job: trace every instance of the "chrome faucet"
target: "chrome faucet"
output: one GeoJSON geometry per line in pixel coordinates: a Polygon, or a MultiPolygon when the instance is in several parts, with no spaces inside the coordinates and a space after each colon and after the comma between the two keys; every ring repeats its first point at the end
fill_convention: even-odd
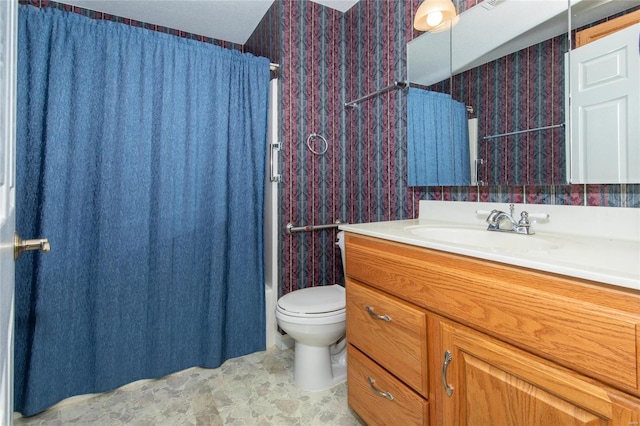
{"type": "Polygon", "coordinates": [[[494,209],[490,213],[486,220],[489,225],[487,230],[492,231],[507,232],[511,232],[520,234],[531,235],[535,233],[530,227],[529,216],[526,211],[521,211],[520,220],[516,221],[514,218],[514,204],[510,204],[510,213],[494,209]],[[502,223],[508,223],[509,228],[503,228],[502,223]]]}

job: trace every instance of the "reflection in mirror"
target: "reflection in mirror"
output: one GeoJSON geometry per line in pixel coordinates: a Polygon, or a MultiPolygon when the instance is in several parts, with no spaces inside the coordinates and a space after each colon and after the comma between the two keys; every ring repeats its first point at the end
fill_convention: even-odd
{"type": "Polygon", "coordinates": [[[451,46],[449,41],[450,35],[445,33],[425,33],[408,43],[407,48],[407,78],[409,82],[426,86],[430,86],[454,75],[471,69],[545,40],[567,32],[567,0],[496,0],[479,2],[459,15],[460,20],[453,30],[455,45],[451,46]],[[450,56],[452,46],[454,54],[450,56]]]}
{"type": "MultiPolygon", "coordinates": [[[[407,186],[462,186],[471,185],[468,161],[461,161],[461,155],[469,159],[468,131],[466,125],[466,110],[462,104],[462,111],[452,102],[449,73],[448,69],[437,84],[422,85],[420,81],[412,81],[407,97],[407,186]]],[[[450,64],[451,46],[451,26],[459,21],[457,15],[454,21],[450,20],[439,25],[436,31],[428,33],[442,50],[440,58],[445,64],[450,64]]],[[[407,44],[408,54],[413,58],[413,62],[409,61],[409,66],[413,69],[421,69],[427,65],[429,61],[423,50],[423,38],[419,37],[407,44]]]]}
{"type": "MultiPolygon", "coordinates": [[[[472,64],[484,63],[457,76],[454,80],[461,83],[453,85],[462,95],[473,96],[479,122],[479,157],[483,159],[481,174],[484,181],[490,184],[546,184],[561,183],[564,176],[563,123],[564,122],[562,68],[563,54],[567,49],[567,2],[561,1],[542,2],[538,1],[514,2],[498,3],[488,14],[491,18],[482,27],[483,33],[504,29],[504,39],[499,39],[498,33],[492,34],[500,45],[477,59],[472,64]],[[464,80],[476,81],[471,87],[464,87],[464,80]],[[526,17],[522,22],[518,17],[526,17]]],[[[464,41],[462,36],[455,39],[462,45],[464,41]]]]}
{"type": "MultiPolygon", "coordinates": [[[[445,56],[441,47],[442,41],[432,41],[445,35],[426,33],[407,45],[408,79],[411,84],[444,86],[453,98],[473,107],[478,120],[479,146],[478,156],[484,160],[479,177],[487,184],[562,184],[567,182],[567,166],[570,162],[565,136],[569,129],[570,117],[565,117],[565,88],[564,54],[569,50],[567,0],[500,0],[491,2],[482,1],[460,14],[460,21],[452,33],[452,46],[446,43],[445,56]],[[514,133],[507,136],[500,136],[505,133],[514,133]]],[[[640,0],[571,0],[571,24],[574,29],[617,14],[630,12],[640,8],[640,0]]],[[[624,156],[627,162],[634,161],[632,150],[624,156]]],[[[588,182],[602,183],[602,177],[588,182]]],[[[638,182],[632,178],[626,182],[638,182]]]]}
{"type": "MultiPolygon", "coordinates": [[[[475,160],[482,157],[480,180],[492,184],[551,183],[554,173],[538,172],[540,164],[551,159],[565,161],[555,158],[557,140],[563,142],[562,129],[544,132],[535,136],[524,134],[495,138],[496,135],[563,122],[562,107],[551,106],[556,99],[562,101],[562,81],[557,81],[562,73],[555,70],[562,67],[563,41],[555,41],[506,57],[502,56],[534,44],[536,37],[548,38],[567,31],[567,1],[530,1],[504,0],[497,2],[483,2],[460,14],[460,20],[451,33],[451,57],[447,59],[445,49],[441,48],[444,35],[426,33],[408,44],[408,78],[410,83],[429,85],[446,78],[452,83],[449,92],[453,98],[473,108],[476,119],[470,122],[471,134],[479,133],[479,155],[472,155],[469,166],[475,172],[475,160]],[[547,141],[553,139],[552,143],[546,145],[538,140],[547,141]],[[550,119],[555,122],[546,124],[550,119]]],[[[470,143],[472,153],[478,144],[472,139],[470,143]]]]}
{"type": "Polygon", "coordinates": [[[467,110],[465,104],[452,100],[451,95],[411,87],[407,96],[407,107],[408,127],[407,132],[408,186],[468,186],[472,183],[469,162],[469,143],[467,110]]]}
{"type": "Polygon", "coordinates": [[[459,54],[461,58],[457,63],[457,68],[464,71],[453,76],[452,94],[474,106],[479,126],[478,155],[483,161],[480,170],[481,180],[489,184],[512,185],[542,185],[563,183],[565,162],[564,149],[563,55],[568,49],[567,33],[568,29],[567,17],[568,1],[507,1],[498,3],[490,10],[481,7],[470,10],[479,23],[474,24],[475,29],[453,30],[453,59],[459,54]],[[480,42],[485,38],[492,40],[483,47],[490,50],[477,53],[484,45],[480,42]],[[472,37],[476,31],[484,37],[472,37]],[[469,39],[476,40],[470,47],[469,39]]]}
{"type": "MultiPolygon", "coordinates": [[[[566,71],[567,105],[570,97],[568,120],[570,131],[567,138],[567,180],[572,183],[640,183],[640,95],[640,56],[637,51],[640,38],[640,10],[635,10],[586,29],[579,29],[576,34],[576,48],[567,54],[566,71]]],[[[572,14],[578,21],[585,18],[579,8],[572,6],[572,14]]],[[[637,6],[640,2],[621,2],[615,6],[623,4],[637,6]]],[[[596,8],[592,8],[585,13],[593,13],[596,8]]]]}

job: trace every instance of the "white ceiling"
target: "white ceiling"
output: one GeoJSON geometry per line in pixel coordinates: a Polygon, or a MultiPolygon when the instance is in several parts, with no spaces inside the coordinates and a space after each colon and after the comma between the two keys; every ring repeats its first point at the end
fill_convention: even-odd
{"type": "Polygon", "coordinates": [[[348,10],[360,0],[310,0],[319,4],[330,7],[344,13],[348,10]]]}
{"type": "MultiPolygon", "coordinates": [[[[252,33],[272,4],[274,0],[118,0],[62,0],[63,3],[74,5],[93,10],[152,24],[239,44],[245,44],[252,33]]],[[[310,0],[318,3],[345,12],[360,0],[310,0]]]]}

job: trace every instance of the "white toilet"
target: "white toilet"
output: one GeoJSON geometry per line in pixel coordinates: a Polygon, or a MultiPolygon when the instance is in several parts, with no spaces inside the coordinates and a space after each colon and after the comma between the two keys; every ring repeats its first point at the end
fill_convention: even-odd
{"type": "MultiPolygon", "coordinates": [[[[295,340],[294,379],[301,388],[310,391],[319,391],[327,389],[346,380],[346,341],[345,337],[346,323],[346,304],[344,288],[340,284],[296,290],[285,295],[278,300],[275,314],[279,327],[295,340]]],[[[341,250],[343,265],[345,265],[343,232],[339,232],[337,244],[341,250]]]]}

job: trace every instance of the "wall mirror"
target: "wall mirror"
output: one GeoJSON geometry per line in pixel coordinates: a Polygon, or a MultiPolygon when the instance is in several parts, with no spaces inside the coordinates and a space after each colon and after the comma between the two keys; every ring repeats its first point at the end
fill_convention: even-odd
{"type": "Polygon", "coordinates": [[[439,50],[439,63],[443,67],[435,71],[438,75],[429,79],[416,78],[410,81],[411,85],[407,98],[407,182],[409,186],[467,186],[472,184],[473,171],[470,164],[468,113],[464,103],[453,99],[451,95],[450,66],[452,55],[452,40],[451,21],[441,24],[450,27],[432,34],[431,41],[420,37],[407,45],[414,62],[410,64],[412,70],[430,69],[432,58],[424,54],[426,41],[437,43],[439,50]]]}
{"type": "Polygon", "coordinates": [[[608,6],[614,8],[603,13],[596,8],[582,8],[572,5],[572,19],[580,24],[598,21],[603,15],[616,17],[586,28],[576,33],[573,45],[565,60],[565,81],[568,131],[566,137],[567,181],[571,183],[592,184],[640,183],[640,83],[640,1],[618,1],[608,6]]]}
{"type": "MultiPolygon", "coordinates": [[[[482,2],[460,14],[460,21],[450,32],[426,33],[407,43],[407,79],[412,86],[439,87],[449,91],[453,98],[473,107],[478,129],[478,157],[485,162],[480,168],[480,179],[486,184],[561,184],[567,182],[566,166],[568,154],[565,138],[565,53],[569,50],[568,31],[570,9],[572,28],[577,28],[637,6],[640,2],[635,0],[571,0],[571,7],[568,0],[500,0],[482,2]]],[[[473,170],[473,158],[471,154],[468,166],[473,170]]]]}

